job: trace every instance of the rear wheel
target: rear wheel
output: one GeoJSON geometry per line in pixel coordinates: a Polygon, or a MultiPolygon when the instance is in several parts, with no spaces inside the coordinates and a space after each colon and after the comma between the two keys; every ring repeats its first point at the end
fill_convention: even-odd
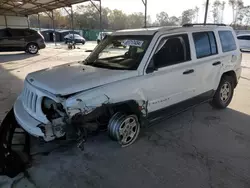
{"type": "Polygon", "coordinates": [[[26,50],[28,53],[32,54],[36,54],[38,51],[39,50],[37,44],[31,43],[32,44],[28,44],[26,50]]]}
{"type": "Polygon", "coordinates": [[[134,143],[138,137],[140,130],[140,124],[137,116],[133,114],[131,115],[127,115],[123,113],[119,112],[115,114],[114,114],[112,118],[110,119],[108,127],[108,131],[109,135],[111,138],[112,139],[119,142],[119,143],[122,147],[126,147],[134,143]]]}
{"type": "Polygon", "coordinates": [[[210,104],[214,107],[218,109],[223,109],[227,107],[230,103],[232,99],[234,92],[234,81],[232,77],[228,76],[223,76],[221,79],[219,86],[215,94],[213,99],[210,104]]]}

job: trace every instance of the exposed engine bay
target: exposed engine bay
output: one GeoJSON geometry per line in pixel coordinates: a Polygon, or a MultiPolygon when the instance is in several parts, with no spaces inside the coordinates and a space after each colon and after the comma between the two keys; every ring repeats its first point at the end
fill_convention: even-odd
{"type": "Polygon", "coordinates": [[[108,105],[104,104],[101,106],[96,108],[88,113],[85,111],[80,110],[80,111],[72,116],[68,115],[62,105],[62,104],[56,102],[48,98],[44,98],[42,108],[43,113],[45,114],[50,123],[45,125],[41,125],[40,128],[45,135],[44,140],[49,141],[53,140],[57,138],[63,138],[67,140],[77,140],[81,142],[86,139],[88,134],[94,134],[99,131],[107,129],[108,122],[113,113],[114,113],[108,105]]]}

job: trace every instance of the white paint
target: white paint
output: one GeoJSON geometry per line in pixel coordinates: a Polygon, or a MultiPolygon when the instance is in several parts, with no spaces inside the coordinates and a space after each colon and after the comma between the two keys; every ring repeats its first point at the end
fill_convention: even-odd
{"type": "Polygon", "coordinates": [[[241,57],[238,43],[237,50],[231,52],[223,53],[222,52],[218,31],[223,30],[231,30],[233,33],[236,41],[236,36],[233,31],[230,27],[204,26],[201,27],[175,28],[176,29],[165,28],[145,30],[145,29],[138,30],[120,31],[113,34],[115,35],[124,34],[133,35],[155,34],[137,70],[114,70],[97,68],[76,63],[51,68],[29,74],[26,79],[25,87],[38,95],[37,106],[36,112],[32,112],[28,109],[23,108],[19,97],[14,108],[16,117],[20,123],[29,133],[34,134],[37,130],[37,124],[40,122],[45,124],[49,122],[41,110],[42,97],[46,96],[62,104],[70,117],[78,112],[89,113],[95,108],[107,103],[114,103],[123,102],[129,100],[134,100],[141,104],[148,101],[147,112],[152,112],[186,100],[211,90],[216,90],[223,73],[231,70],[235,71],[238,79],[241,73],[241,66],[240,68],[241,57]],[[189,38],[192,60],[185,62],[161,68],[151,73],[146,74],[146,68],[154,54],[160,44],[161,39],[178,34],[187,34],[189,38]],[[218,47],[218,54],[200,59],[196,59],[196,53],[192,33],[200,31],[214,31],[218,47]],[[183,72],[192,69],[195,71],[191,74],[183,75],[183,72]],[[222,63],[218,66],[213,66],[212,64],[218,61],[222,63]],[[68,98],[58,97],[65,95],[73,94],[68,98]],[[30,121],[36,123],[25,123],[28,121],[27,114],[29,114],[30,121]]]}
{"type": "Polygon", "coordinates": [[[243,39],[239,39],[238,41],[241,49],[250,50],[250,34],[243,34],[236,36],[239,37],[245,37],[243,39]]]}
{"type": "Polygon", "coordinates": [[[27,80],[30,81],[32,78],[32,85],[45,90],[55,95],[62,95],[62,96],[82,91],[90,89],[99,86],[122,80],[133,77],[138,76],[138,71],[118,70],[114,70],[98,68],[90,66],[86,66],[80,63],[72,63],[51,68],[32,73],[27,76],[27,80]]]}

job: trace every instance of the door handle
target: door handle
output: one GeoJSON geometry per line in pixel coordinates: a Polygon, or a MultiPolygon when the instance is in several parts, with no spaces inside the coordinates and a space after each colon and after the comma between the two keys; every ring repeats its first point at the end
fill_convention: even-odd
{"type": "Polygon", "coordinates": [[[212,64],[214,66],[220,65],[222,63],[219,61],[212,64]]]}
{"type": "Polygon", "coordinates": [[[193,73],[195,71],[192,69],[188,70],[185,70],[187,71],[183,72],[184,75],[193,73]]]}

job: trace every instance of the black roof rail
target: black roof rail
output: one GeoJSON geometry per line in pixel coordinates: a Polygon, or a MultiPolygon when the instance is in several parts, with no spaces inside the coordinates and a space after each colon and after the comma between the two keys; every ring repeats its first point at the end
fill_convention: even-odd
{"type": "Polygon", "coordinates": [[[192,24],[193,23],[189,23],[185,24],[181,27],[187,27],[200,26],[214,25],[215,26],[226,26],[226,24],[220,24],[206,23],[207,24],[202,23],[198,23],[192,24]]]}

